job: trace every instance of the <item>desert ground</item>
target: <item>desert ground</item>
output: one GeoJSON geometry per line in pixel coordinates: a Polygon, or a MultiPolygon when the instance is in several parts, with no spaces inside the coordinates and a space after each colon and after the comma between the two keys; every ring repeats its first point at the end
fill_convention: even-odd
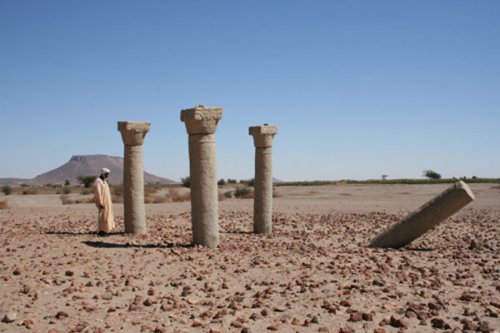
{"type": "Polygon", "coordinates": [[[305,187],[277,187],[274,203],[273,237],[252,234],[253,199],[227,199],[219,202],[221,241],[217,250],[191,246],[190,202],[146,204],[148,235],[136,236],[123,234],[123,204],[114,204],[117,230],[107,237],[100,237],[95,233],[97,216],[96,208],[90,203],[62,205],[59,195],[49,194],[0,196],[10,206],[0,212],[0,332],[310,332],[500,332],[500,186],[493,184],[472,184],[471,188],[476,197],[475,201],[403,249],[371,249],[363,245],[375,235],[444,190],[449,185],[336,185],[305,187]]]}

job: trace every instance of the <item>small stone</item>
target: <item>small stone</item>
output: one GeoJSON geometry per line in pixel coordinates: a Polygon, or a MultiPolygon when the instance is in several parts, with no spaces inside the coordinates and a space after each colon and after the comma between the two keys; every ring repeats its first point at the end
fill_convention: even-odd
{"type": "Polygon", "coordinates": [[[383,328],[375,328],[373,332],[374,333],[386,333],[385,329],[383,328]]]}
{"type": "Polygon", "coordinates": [[[2,319],[2,322],[7,323],[11,323],[17,320],[17,314],[12,312],[8,312],[10,313],[6,313],[2,319]]]}
{"type": "Polygon", "coordinates": [[[317,316],[313,316],[311,320],[311,323],[316,324],[320,323],[319,322],[319,320],[317,316]]]}
{"type": "Polygon", "coordinates": [[[370,313],[362,313],[362,317],[364,321],[373,321],[373,315],[370,313]]]}
{"type": "Polygon", "coordinates": [[[62,320],[68,317],[68,314],[66,312],[60,311],[56,313],[55,317],[60,320],[62,320]]]}
{"type": "Polygon", "coordinates": [[[354,312],[356,313],[351,313],[349,319],[349,321],[353,322],[357,322],[362,320],[363,318],[362,313],[358,312],[354,312]]]}
{"type": "Polygon", "coordinates": [[[278,325],[274,324],[267,327],[267,329],[271,331],[278,331],[279,328],[278,325]]]}
{"type": "Polygon", "coordinates": [[[431,321],[432,327],[438,329],[451,329],[450,325],[447,324],[444,320],[437,318],[433,318],[431,321]]]}
{"type": "Polygon", "coordinates": [[[404,318],[396,318],[393,316],[391,316],[389,324],[393,327],[400,328],[407,328],[409,325],[409,321],[404,318]]]}
{"type": "Polygon", "coordinates": [[[73,271],[69,270],[68,269],[65,273],[65,275],[69,277],[74,276],[75,273],[73,271]]]}
{"type": "Polygon", "coordinates": [[[112,294],[109,292],[105,292],[107,293],[102,294],[101,298],[104,300],[111,300],[112,298],[112,294]]]}
{"type": "Polygon", "coordinates": [[[354,331],[353,329],[347,326],[345,327],[341,327],[338,332],[341,333],[353,333],[354,331]]]}
{"type": "Polygon", "coordinates": [[[251,332],[250,328],[246,327],[244,327],[243,329],[242,327],[241,333],[251,333],[251,332]]]}
{"type": "Polygon", "coordinates": [[[342,300],[341,302],[340,300],[340,305],[346,307],[351,307],[351,303],[347,300],[342,300]]]}
{"type": "Polygon", "coordinates": [[[492,331],[490,327],[489,328],[489,323],[485,321],[483,321],[479,323],[479,328],[480,332],[485,333],[490,333],[492,331]]]}

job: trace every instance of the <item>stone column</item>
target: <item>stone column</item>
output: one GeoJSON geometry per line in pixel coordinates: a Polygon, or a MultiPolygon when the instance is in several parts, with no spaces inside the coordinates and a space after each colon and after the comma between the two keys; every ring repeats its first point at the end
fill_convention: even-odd
{"type": "Polygon", "coordinates": [[[148,122],[134,122],[120,121],[118,124],[118,129],[121,133],[122,139],[125,146],[124,151],[124,178],[123,182],[124,190],[124,213],[125,233],[142,234],[147,232],[145,220],[144,189],[143,146],[144,139],[150,128],[151,124],[148,122]]]}
{"type": "Polygon", "coordinates": [[[381,233],[370,242],[369,247],[398,248],[403,247],[410,243],[468,204],[474,200],[474,195],[467,185],[463,182],[459,181],[436,197],[428,202],[415,212],[409,215],[399,222],[393,225],[381,233]]]}
{"type": "Polygon", "coordinates": [[[217,247],[219,243],[218,204],[218,197],[216,151],[215,133],[219,120],[222,118],[223,108],[208,108],[200,105],[190,109],[181,110],[181,121],[185,123],[186,129],[189,136],[190,180],[191,199],[193,243],[211,248],[217,247]]]}
{"type": "Polygon", "coordinates": [[[254,233],[272,235],[272,209],[273,187],[272,164],[272,149],[273,139],[277,132],[277,127],[266,124],[262,126],[249,127],[249,134],[253,136],[255,148],[255,157],[254,204],[254,233]]]}

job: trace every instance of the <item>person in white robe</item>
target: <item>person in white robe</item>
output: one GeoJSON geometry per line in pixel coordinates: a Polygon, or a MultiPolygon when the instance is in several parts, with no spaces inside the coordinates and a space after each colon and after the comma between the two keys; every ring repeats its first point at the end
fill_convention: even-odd
{"type": "Polygon", "coordinates": [[[100,236],[104,236],[115,228],[115,225],[113,211],[111,196],[109,185],[107,179],[110,173],[110,170],[104,167],[101,171],[101,175],[97,178],[94,183],[95,193],[95,203],[98,210],[98,233],[100,236]]]}

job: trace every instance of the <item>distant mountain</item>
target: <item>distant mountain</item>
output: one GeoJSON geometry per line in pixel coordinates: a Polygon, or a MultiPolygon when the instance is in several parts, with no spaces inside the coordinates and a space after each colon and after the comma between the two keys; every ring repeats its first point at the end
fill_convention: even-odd
{"type": "MultiPolygon", "coordinates": [[[[77,177],[81,175],[93,175],[98,176],[102,168],[107,167],[111,172],[109,178],[111,184],[123,184],[123,158],[114,156],[104,155],[76,155],[71,157],[69,161],[57,168],[39,175],[32,179],[22,179],[8,178],[0,179],[0,184],[19,184],[23,183],[32,185],[55,184],[62,184],[68,179],[72,185],[78,184],[77,177]]],[[[176,182],[169,179],[160,177],[146,172],[144,172],[144,180],[145,184],[168,184],[176,182]]]]}

